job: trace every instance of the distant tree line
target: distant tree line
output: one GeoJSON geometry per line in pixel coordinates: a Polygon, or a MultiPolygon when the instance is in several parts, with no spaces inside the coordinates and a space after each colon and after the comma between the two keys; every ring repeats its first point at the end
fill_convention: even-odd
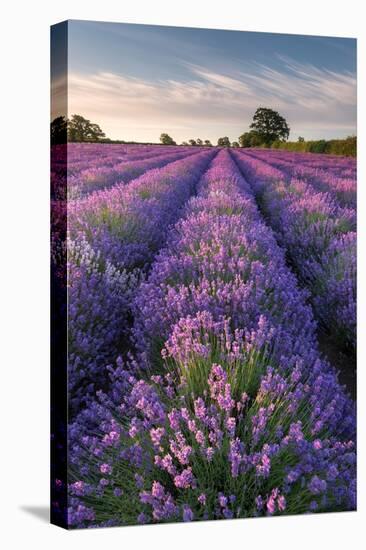
{"type": "MultiPolygon", "coordinates": [[[[284,141],[288,138],[290,130],[285,119],[277,112],[267,108],[260,107],[256,111],[249,131],[239,136],[238,140],[231,143],[227,135],[218,139],[217,146],[222,147],[236,147],[271,146],[273,142],[280,141],[284,141]]],[[[94,123],[80,115],[74,113],[70,119],[63,116],[56,117],[51,123],[51,143],[56,144],[71,142],[112,142],[106,136],[98,124],[94,123]]],[[[206,139],[197,138],[182,142],[182,145],[201,146],[212,147],[211,141],[206,139]]],[[[160,134],[160,143],[163,145],[176,145],[174,139],[167,133],[160,134]]],[[[114,143],[130,143],[125,141],[113,140],[114,143]]]]}
{"type": "MultiPolygon", "coordinates": [[[[263,107],[259,107],[255,112],[251,123],[248,130],[238,137],[238,141],[231,142],[227,136],[220,137],[217,142],[217,146],[222,147],[240,147],[244,148],[255,147],[262,147],[282,149],[302,152],[325,153],[338,155],[357,156],[357,138],[354,136],[350,136],[345,139],[335,140],[317,140],[305,141],[304,137],[300,136],[297,142],[291,142],[287,141],[290,133],[290,128],[285,118],[276,111],[263,107]]],[[[213,146],[209,140],[203,141],[199,138],[181,142],[182,145],[201,146],[213,146]]],[[[164,143],[169,144],[168,139],[174,144],[176,143],[166,134],[162,134],[165,138],[164,143]]]]}
{"type": "MultiPolygon", "coordinates": [[[[256,111],[253,117],[253,121],[250,126],[250,130],[239,136],[238,141],[230,142],[228,136],[220,137],[217,142],[217,146],[222,147],[252,147],[263,146],[270,147],[276,141],[285,141],[289,138],[290,129],[285,119],[277,112],[269,108],[259,107],[256,111]]],[[[204,140],[197,138],[182,142],[182,145],[201,146],[212,146],[211,140],[204,140]]],[[[164,133],[159,137],[162,144],[169,145],[174,145],[177,143],[168,134],[164,133]]]]}
{"type": "Polygon", "coordinates": [[[191,139],[187,141],[189,142],[183,141],[181,145],[186,146],[190,145],[193,146],[202,146],[211,147],[213,146],[210,140],[207,139],[203,140],[199,138],[195,139],[191,139]]]}
{"type": "MultiPolygon", "coordinates": [[[[357,139],[354,135],[342,140],[315,140],[307,141],[300,135],[297,142],[287,142],[290,133],[290,129],[285,118],[276,111],[260,106],[255,112],[248,131],[239,136],[237,141],[231,142],[227,136],[220,137],[217,142],[218,147],[240,147],[244,148],[255,147],[267,147],[292,151],[334,154],[352,156],[357,156],[357,139]]],[[[70,142],[90,142],[132,144],[157,145],[149,141],[144,143],[134,141],[114,140],[108,139],[98,124],[94,123],[80,115],[75,114],[69,119],[63,116],[56,117],[51,123],[51,144],[59,144],[70,142]]],[[[198,146],[213,147],[211,141],[207,139],[196,138],[181,142],[181,146],[198,146]]],[[[161,133],[160,138],[160,145],[177,145],[173,138],[167,133],[161,133]]]]}

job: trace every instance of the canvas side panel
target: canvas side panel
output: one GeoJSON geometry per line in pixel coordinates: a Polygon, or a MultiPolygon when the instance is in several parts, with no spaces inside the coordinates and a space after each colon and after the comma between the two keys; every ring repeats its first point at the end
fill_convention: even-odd
{"type": "Polygon", "coordinates": [[[68,407],[67,382],[67,282],[66,251],[67,211],[67,92],[68,22],[63,22],[51,27],[51,523],[67,529],[67,429],[68,407]]]}

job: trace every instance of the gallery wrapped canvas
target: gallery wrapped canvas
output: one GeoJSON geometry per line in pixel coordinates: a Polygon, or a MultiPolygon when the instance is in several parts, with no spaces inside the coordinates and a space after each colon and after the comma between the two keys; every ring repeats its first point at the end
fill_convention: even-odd
{"type": "Polygon", "coordinates": [[[356,43],[354,39],[78,21],[67,21],[51,27],[51,324],[51,521],[67,529],[258,517],[356,510],[356,43]]]}

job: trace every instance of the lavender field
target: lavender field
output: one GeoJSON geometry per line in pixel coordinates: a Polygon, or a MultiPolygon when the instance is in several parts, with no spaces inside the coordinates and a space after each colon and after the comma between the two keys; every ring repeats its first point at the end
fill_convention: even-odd
{"type": "Polygon", "coordinates": [[[68,522],[73,528],[351,510],[356,509],[355,400],[356,309],[356,164],[354,158],[256,148],[161,146],[68,143],[66,164],[64,146],[52,147],[53,269],[55,273],[67,257],[69,426],[68,479],[54,479],[55,486],[68,485],[68,522]]]}

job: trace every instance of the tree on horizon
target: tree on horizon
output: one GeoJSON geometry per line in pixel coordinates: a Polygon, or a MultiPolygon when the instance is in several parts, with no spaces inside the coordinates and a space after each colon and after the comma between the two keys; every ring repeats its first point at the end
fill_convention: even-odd
{"type": "Polygon", "coordinates": [[[90,141],[95,142],[106,137],[104,133],[98,124],[94,123],[80,115],[73,114],[70,120],[67,121],[67,129],[68,141],[75,142],[85,142],[90,141]]]}
{"type": "Polygon", "coordinates": [[[275,141],[285,141],[289,138],[290,129],[284,117],[281,116],[278,112],[268,108],[262,107],[258,107],[253,117],[253,121],[250,127],[260,140],[262,144],[269,146],[275,141]]]}
{"type": "Polygon", "coordinates": [[[176,145],[176,143],[170,135],[166,133],[162,133],[160,136],[160,142],[164,145],[176,145]]]}
{"type": "Polygon", "coordinates": [[[230,141],[228,137],[226,136],[224,137],[220,137],[218,140],[217,145],[221,147],[230,147],[230,141]]]}

